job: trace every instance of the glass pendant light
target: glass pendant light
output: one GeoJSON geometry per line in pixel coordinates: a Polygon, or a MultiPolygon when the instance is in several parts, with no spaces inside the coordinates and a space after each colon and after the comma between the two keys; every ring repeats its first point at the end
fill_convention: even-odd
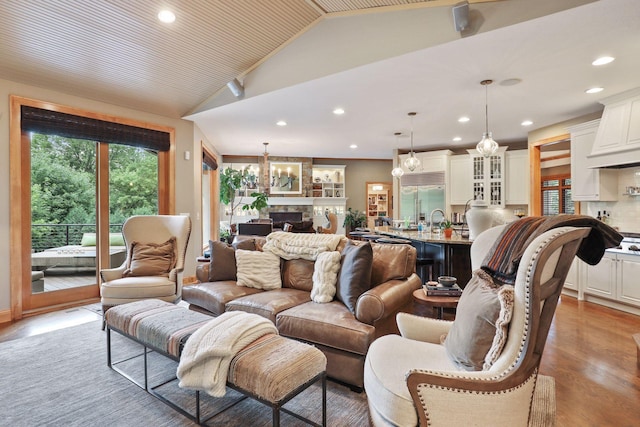
{"type": "MultiPolygon", "coordinates": [[[[391,172],[392,176],[399,179],[404,173],[404,170],[400,167],[399,163],[395,168],[393,168],[391,172]]],[[[398,146],[398,142],[399,136],[402,134],[399,132],[393,133],[396,137],[396,146],[398,146]]]]}
{"type": "Polygon", "coordinates": [[[408,113],[411,120],[411,135],[410,133],[411,146],[410,157],[404,160],[404,166],[408,169],[413,172],[416,168],[420,166],[420,160],[415,157],[413,149],[413,117],[418,113],[412,112],[408,113]]]}
{"type": "Polygon", "coordinates": [[[485,131],[481,140],[476,147],[477,151],[485,157],[488,157],[494,154],[498,149],[498,144],[492,137],[492,133],[488,129],[488,90],[487,86],[494,82],[491,80],[482,80],[481,85],[485,86],[485,131]]]}

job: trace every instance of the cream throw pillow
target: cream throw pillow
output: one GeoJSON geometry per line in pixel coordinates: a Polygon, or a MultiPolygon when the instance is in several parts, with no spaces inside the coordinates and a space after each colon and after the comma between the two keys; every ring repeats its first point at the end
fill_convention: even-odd
{"type": "Polygon", "coordinates": [[[276,289],[282,287],[282,283],[280,271],[280,257],[269,252],[253,251],[239,249],[235,251],[237,273],[237,285],[242,286],[266,290],[276,289]]]}
{"type": "Polygon", "coordinates": [[[317,303],[326,303],[332,301],[336,293],[336,286],[338,274],[340,267],[341,254],[337,251],[319,253],[314,264],[313,281],[313,285],[311,293],[312,300],[317,303]]]}

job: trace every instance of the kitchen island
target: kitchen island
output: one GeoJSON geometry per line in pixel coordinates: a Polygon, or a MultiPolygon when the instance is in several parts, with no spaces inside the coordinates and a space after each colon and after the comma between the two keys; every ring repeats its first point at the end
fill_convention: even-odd
{"type": "Polygon", "coordinates": [[[457,278],[457,283],[463,289],[471,277],[470,247],[473,241],[466,237],[461,237],[458,231],[447,239],[442,233],[420,232],[416,230],[399,229],[392,227],[378,227],[374,233],[386,236],[409,240],[417,250],[417,259],[434,259],[432,277],[429,277],[428,269],[418,264],[416,270],[420,276],[423,283],[429,280],[436,280],[439,275],[453,276],[457,278]]]}

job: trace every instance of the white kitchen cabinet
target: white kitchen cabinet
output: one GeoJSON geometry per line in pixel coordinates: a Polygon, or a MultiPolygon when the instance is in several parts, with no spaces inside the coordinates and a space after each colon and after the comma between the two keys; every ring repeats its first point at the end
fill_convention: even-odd
{"type": "Polygon", "coordinates": [[[470,156],[466,155],[457,155],[450,158],[449,176],[447,188],[449,189],[449,205],[465,205],[467,201],[473,199],[472,166],[472,160],[470,156]]]}
{"type": "Polygon", "coordinates": [[[409,171],[404,165],[405,160],[410,157],[410,154],[403,154],[398,156],[399,164],[405,174],[441,171],[446,171],[448,166],[449,161],[448,161],[453,152],[449,150],[437,150],[439,151],[421,152],[414,153],[415,157],[420,160],[420,166],[413,171],[409,171]]]}
{"type": "Polygon", "coordinates": [[[616,201],[618,197],[617,194],[617,171],[609,169],[587,168],[587,158],[591,153],[596,134],[600,121],[599,119],[574,126],[568,128],[571,133],[571,162],[572,196],[573,201],[616,201]]]}
{"type": "Polygon", "coordinates": [[[506,175],[505,190],[505,201],[506,205],[529,205],[529,190],[530,184],[529,161],[528,150],[516,150],[505,152],[506,175]]]}
{"type": "Polygon", "coordinates": [[[578,292],[579,288],[579,270],[581,261],[577,258],[575,258],[572,263],[565,280],[564,288],[569,289],[573,291],[578,292]]]}
{"type": "Polygon", "coordinates": [[[618,293],[617,297],[618,301],[626,303],[640,307],[640,281],[637,279],[640,278],[640,258],[638,255],[628,254],[617,254],[616,259],[618,279],[617,288],[618,293]]]}
{"type": "Polygon", "coordinates": [[[616,287],[616,254],[605,253],[600,262],[594,266],[588,264],[584,270],[584,293],[598,296],[614,300],[617,296],[616,287]]]}
{"type": "Polygon", "coordinates": [[[472,162],[472,175],[473,197],[476,200],[482,200],[486,201],[489,207],[496,207],[503,208],[505,204],[505,155],[506,147],[500,147],[494,155],[487,157],[481,155],[474,149],[468,149],[472,162]]]}
{"type": "Polygon", "coordinates": [[[595,156],[604,155],[608,155],[614,153],[620,153],[620,159],[624,163],[625,152],[640,149],[640,89],[635,89],[630,91],[610,97],[600,101],[605,107],[592,152],[595,156]]]}

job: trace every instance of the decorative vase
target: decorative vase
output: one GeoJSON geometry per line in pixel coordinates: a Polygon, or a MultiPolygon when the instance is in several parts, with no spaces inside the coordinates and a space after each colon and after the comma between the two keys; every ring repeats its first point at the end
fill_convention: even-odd
{"type": "Polygon", "coordinates": [[[470,210],[466,214],[467,221],[469,228],[469,239],[473,240],[482,232],[491,227],[493,220],[493,216],[486,202],[479,200],[472,202],[470,210]]]}

